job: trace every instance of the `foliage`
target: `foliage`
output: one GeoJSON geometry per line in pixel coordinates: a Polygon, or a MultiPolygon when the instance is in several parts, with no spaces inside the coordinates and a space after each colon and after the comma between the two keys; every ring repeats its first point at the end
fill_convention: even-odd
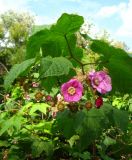
{"type": "Polygon", "coordinates": [[[31,59],[26,61],[25,61],[20,64],[15,64],[12,68],[7,76],[6,75],[5,82],[5,89],[9,89],[10,86],[13,81],[25,71],[27,70],[28,72],[28,68],[29,68],[35,63],[35,59],[31,59]]]}
{"type": "Polygon", "coordinates": [[[108,68],[110,74],[112,78],[113,83],[113,91],[116,91],[114,90],[124,93],[131,93],[132,81],[132,76],[130,71],[131,69],[132,62],[132,58],[129,57],[127,52],[121,49],[111,46],[107,43],[99,40],[93,40],[93,43],[91,45],[91,49],[96,52],[97,52],[102,55],[101,56],[100,58],[102,61],[101,66],[102,68],[102,65],[108,68]]]}
{"type": "Polygon", "coordinates": [[[17,13],[13,11],[8,11],[0,15],[0,21],[1,19],[0,28],[0,52],[1,62],[7,66],[12,65],[16,63],[21,62],[24,60],[25,48],[26,42],[28,37],[31,33],[33,24],[33,18],[27,13],[17,13]],[[21,57],[21,59],[19,58],[17,57],[21,57]]]}
{"type": "MultiPolygon", "coordinates": [[[[115,91],[120,91],[120,93],[131,93],[131,74],[132,60],[124,50],[115,48],[100,40],[95,40],[83,35],[83,37],[87,39],[89,46],[89,50],[92,50],[93,54],[98,54],[98,59],[91,63],[89,60],[89,55],[86,55],[86,49],[77,45],[77,40],[76,33],[80,28],[83,23],[83,17],[77,15],[64,13],[58,20],[56,24],[52,25],[49,29],[46,28],[39,31],[32,35],[28,40],[26,52],[26,59],[22,63],[14,65],[5,78],[4,84],[7,94],[3,94],[3,102],[0,106],[0,139],[1,137],[0,146],[1,149],[0,154],[1,159],[17,159],[21,160],[32,159],[46,159],[50,160],[65,159],[80,159],[84,160],[93,159],[121,159],[123,155],[127,159],[129,159],[131,155],[131,150],[130,150],[132,138],[131,133],[132,126],[130,120],[130,114],[126,111],[120,110],[112,106],[112,100],[114,104],[115,91]],[[112,85],[113,89],[112,96],[108,93],[104,95],[102,91],[99,92],[91,85],[92,81],[89,77],[89,73],[91,64],[93,65],[107,75],[107,79],[103,79],[103,83],[107,82],[111,84],[109,80],[108,70],[112,78],[112,85]],[[78,102],[69,102],[65,101],[65,96],[61,91],[60,86],[64,83],[73,78],[83,85],[83,94],[78,102]],[[102,101],[107,101],[102,105],[96,106],[95,102],[98,97],[102,97],[102,101]],[[123,146],[120,151],[119,146],[123,146]]],[[[73,86],[70,86],[67,91],[72,97],[76,90],[73,86]]],[[[98,87],[98,79],[94,79],[93,83],[95,83],[98,87]]]]}

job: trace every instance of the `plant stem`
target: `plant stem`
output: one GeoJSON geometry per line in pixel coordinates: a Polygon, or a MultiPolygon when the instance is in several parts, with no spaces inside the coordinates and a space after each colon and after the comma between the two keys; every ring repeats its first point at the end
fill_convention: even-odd
{"type": "Polygon", "coordinates": [[[103,62],[99,62],[89,63],[83,63],[80,61],[75,57],[74,56],[72,52],[71,48],[66,35],[64,35],[64,37],[66,41],[68,48],[70,56],[70,58],[74,59],[80,66],[82,71],[83,75],[85,75],[84,66],[89,65],[103,64],[110,62],[108,60],[103,62]]]}
{"type": "Polygon", "coordinates": [[[1,62],[0,61],[0,64],[4,69],[8,74],[8,71],[5,65],[1,62]]]}
{"type": "Polygon", "coordinates": [[[70,46],[67,38],[66,35],[64,36],[67,44],[68,48],[71,58],[72,58],[79,64],[80,64],[83,75],[85,74],[84,67],[83,63],[73,56],[73,54],[70,46]]]}
{"type": "Polygon", "coordinates": [[[96,155],[96,144],[94,140],[93,145],[93,149],[92,147],[93,151],[93,155],[91,156],[93,156],[93,160],[95,159],[96,155]]]}
{"type": "Polygon", "coordinates": [[[83,66],[90,65],[103,64],[110,62],[107,60],[108,61],[98,62],[88,63],[84,63],[83,66]]]}

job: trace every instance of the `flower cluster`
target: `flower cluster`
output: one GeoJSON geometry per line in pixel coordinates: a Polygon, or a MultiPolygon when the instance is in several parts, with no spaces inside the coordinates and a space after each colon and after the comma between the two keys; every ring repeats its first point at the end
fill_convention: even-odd
{"type": "MultiPolygon", "coordinates": [[[[83,81],[80,81],[76,78],[74,78],[65,83],[61,85],[61,93],[63,97],[65,102],[72,103],[74,103],[80,101],[83,95],[84,89],[82,82],[83,81]]],[[[97,71],[99,72],[92,71],[87,75],[87,79],[88,79],[90,83],[90,87],[94,90],[101,94],[106,94],[106,93],[111,91],[112,89],[111,79],[109,75],[104,71],[97,71]]],[[[96,108],[100,108],[101,105],[102,107],[103,102],[103,98],[100,96],[95,100],[95,104],[96,108]]],[[[92,105],[90,103],[86,103],[86,105],[85,105],[88,110],[89,107],[90,109],[92,105]]]]}

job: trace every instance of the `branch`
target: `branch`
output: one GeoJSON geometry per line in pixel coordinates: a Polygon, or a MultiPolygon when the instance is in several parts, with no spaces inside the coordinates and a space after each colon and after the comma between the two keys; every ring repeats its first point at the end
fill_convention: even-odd
{"type": "Polygon", "coordinates": [[[99,62],[88,63],[84,63],[83,66],[88,65],[92,65],[101,64],[105,64],[109,62],[108,59],[107,61],[99,62]]]}
{"type": "Polygon", "coordinates": [[[83,74],[85,74],[84,70],[83,63],[73,56],[73,54],[70,46],[67,38],[66,35],[64,36],[67,44],[68,48],[71,58],[73,58],[76,62],[80,64],[82,71],[83,74]]]}
{"type": "Polygon", "coordinates": [[[5,65],[1,62],[0,61],[0,65],[4,68],[7,73],[8,73],[8,71],[5,65]]]}

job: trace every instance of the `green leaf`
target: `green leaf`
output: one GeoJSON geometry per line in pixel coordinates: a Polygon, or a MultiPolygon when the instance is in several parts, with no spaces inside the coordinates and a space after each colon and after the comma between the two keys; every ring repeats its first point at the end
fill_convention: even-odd
{"type": "Polygon", "coordinates": [[[82,112],[75,113],[71,113],[69,110],[65,110],[65,111],[58,113],[57,116],[56,121],[57,131],[59,130],[62,135],[63,135],[67,138],[69,139],[74,135],[76,134],[76,130],[79,128],[83,121],[84,115],[82,112]]]}
{"type": "Polygon", "coordinates": [[[47,78],[42,78],[41,80],[41,84],[48,93],[50,93],[52,89],[52,87],[56,87],[57,85],[57,78],[55,77],[45,77],[47,78]]]}
{"type": "Polygon", "coordinates": [[[1,135],[7,131],[10,136],[11,134],[12,136],[13,132],[18,132],[21,128],[21,126],[24,122],[25,124],[26,119],[21,116],[23,115],[17,114],[15,115],[9,119],[6,120],[1,124],[0,129],[0,135],[1,135]]]}
{"type": "Polygon", "coordinates": [[[26,105],[22,106],[20,110],[19,111],[20,114],[24,114],[30,107],[31,109],[31,106],[35,103],[31,102],[28,102],[26,105]]]}
{"type": "Polygon", "coordinates": [[[78,15],[73,14],[69,14],[66,13],[62,14],[62,16],[58,19],[57,24],[52,26],[51,29],[52,30],[56,32],[61,33],[63,35],[65,35],[69,33],[72,34],[70,33],[74,33],[79,30],[79,29],[84,22],[84,21],[83,17],[78,15]]]}
{"type": "Polygon", "coordinates": [[[78,139],[79,141],[79,136],[77,135],[73,135],[68,141],[70,145],[71,148],[75,143],[78,139]]]}
{"type": "Polygon", "coordinates": [[[26,71],[27,72],[30,67],[35,63],[35,59],[30,59],[28,60],[27,60],[19,64],[15,64],[11,69],[10,71],[6,76],[4,82],[4,86],[7,91],[11,86],[11,85],[14,81],[19,76],[24,72],[26,71]]]}
{"type": "MultiPolygon", "coordinates": [[[[64,36],[69,33],[70,33],[70,35],[74,33],[80,28],[83,23],[83,17],[77,15],[71,14],[72,15],[64,13],[57,22],[57,24],[52,26],[51,29],[45,29],[38,32],[30,37],[28,41],[27,46],[26,59],[28,59],[36,57],[38,54],[40,57],[40,49],[42,49],[42,55],[43,57],[50,56],[55,57],[67,55],[68,52],[66,52],[67,50],[67,44],[64,36]]],[[[70,41],[70,43],[73,42],[75,41],[70,41]]],[[[75,44],[74,42],[74,46],[75,48],[75,44]]],[[[73,48],[72,46],[71,48],[73,48]]]]}
{"type": "Polygon", "coordinates": [[[90,152],[85,151],[85,153],[84,151],[81,155],[80,153],[80,158],[82,158],[84,160],[90,160],[91,159],[90,152]]]}
{"type": "Polygon", "coordinates": [[[99,110],[95,108],[92,108],[90,111],[84,110],[84,114],[85,113],[83,121],[80,127],[77,131],[78,135],[79,133],[80,139],[78,142],[78,148],[79,146],[80,150],[82,150],[88,147],[92,142],[99,137],[100,137],[101,134],[104,129],[107,128],[107,120],[104,119],[108,119],[107,118],[104,113],[103,110],[99,110]]]}
{"type": "Polygon", "coordinates": [[[113,53],[114,55],[115,49],[115,48],[107,43],[108,42],[105,42],[101,40],[92,40],[92,42],[90,46],[91,50],[95,52],[100,54],[101,56],[101,60],[106,61],[112,56],[113,53]]]}
{"type": "Polygon", "coordinates": [[[8,147],[9,146],[9,142],[7,141],[0,140],[0,147],[8,147]]]}
{"type": "Polygon", "coordinates": [[[35,141],[32,146],[32,151],[33,157],[39,157],[42,152],[44,151],[45,143],[41,141],[35,141]]]}
{"type": "Polygon", "coordinates": [[[116,144],[116,140],[110,137],[106,136],[105,137],[105,138],[103,142],[106,146],[110,146],[111,145],[116,144]]]}
{"type": "Polygon", "coordinates": [[[37,111],[43,112],[42,113],[46,114],[47,110],[47,108],[51,107],[47,104],[45,103],[36,103],[34,104],[33,104],[30,110],[29,115],[35,115],[33,114],[37,111]]]}
{"type": "Polygon", "coordinates": [[[62,56],[63,53],[66,47],[66,43],[64,37],[60,36],[61,35],[56,35],[56,33],[55,33],[51,32],[53,33],[49,33],[52,34],[51,39],[46,40],[44,39],[42,46],[41,44],[42,49],[42,53],[43,57],[49,56],[56,57],[62,56]]]}
{"type": "Polygon", "coordinates": [[[131,91],[132,85],[132,58],[130,58],[125,52],[123,53],[118,53],[114,55],[109,59],[109,63],[105,65],[109,70],[111,78],[112,78],[113,91],[118,91],[125,94],[126,93],[132,93],[132,89],[131,91]]]}
{"type": "Polygon", "coordinates": [[[51,156],[52,154],[53,146],[52,142],[50,142],[38,141],[40,140],[36,141],[38,140],[34,141],[33,145],[32,146],[32,153],[33,157],[39,157],[43,151],[45,152],[47,156],[51,156]]]}
{"type": "Polygon", "coordinates": [[[35,55],[40,55],[40,49],[42,49],[42,53],[43,57],[45,57],[49,55],[49,56],[56,57],[61,56],[62,53],[66,45],[64,37],[54,32],[47,29],[43,29],[45,30],[42,30],[38,32],[30,37],[28,42],[27,45],[26,59],[33,58],[37,56],[35,55]]]}
{"type": "Polygon", "coordinates": [[[73,67],[71,62],[67,59],[63,57],[55,57],[57,58],[45,57],[47,58],[43,58],[41,61],[40,76],[42,79],[43,77],[56,76],[67,75],[69,73],[70,69],[71,68],[73,67]]]}
{"type": "Polygon", "coordinates": [[[113,110],[113,114],[112,114],[114,121],[115,126],[119,128],[123,131],[125,131],[123,132],[127,131],[129,119],[128,112],[126,111],[121,110],[114,108],[113,110]]]}
{"type": "Polygon", "coordinates": [[[105,118],[106,126],[110,127],[111,126],[120,128],[122,131],[126,131],[128,127],[129,118],[128,113],[127,111],[120,110],[113,107],[109,104],[105,103],[104,104],[100,109],[101,110],[104,112],[105,116],[105,118]]]}
{"type": "Polygon", "coordinates": [[[45,38],[49,36],[49,32],[51,32],[47,29],[43,30],[42,30],[31,36],[28,41],[26,49],[26,59],[28,59],[36,57],[36,53],[37,54],[40,52],[40,48],[43,43],[45,39],[45,38]]]}

